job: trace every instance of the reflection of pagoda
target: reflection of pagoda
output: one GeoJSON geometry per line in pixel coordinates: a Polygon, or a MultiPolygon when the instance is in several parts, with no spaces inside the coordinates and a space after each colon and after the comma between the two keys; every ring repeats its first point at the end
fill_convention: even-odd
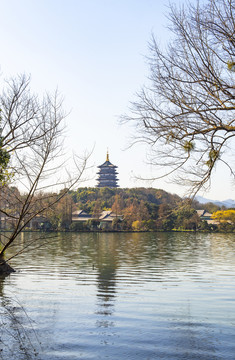
{"type": "Polygon", "coordinates": [[[98,174],[99,176],[97,180],[98,182],[97,187],[105,187],[114,188],[118,187],[117,180],[117,170],[116,172],[117,166],[113,165],[109,160],[109,155],[107,151],[107,155],[105,163],[101,164],[103,165],[98,166],[99,170],[98,174]]]}

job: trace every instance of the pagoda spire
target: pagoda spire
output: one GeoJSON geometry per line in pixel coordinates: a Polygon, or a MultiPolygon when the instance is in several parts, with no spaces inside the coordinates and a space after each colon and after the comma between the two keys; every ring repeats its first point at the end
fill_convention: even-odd
{"type": "Polygon", "coordinates": [[[107,148],[106,162],[107,161],[109,161],[109,153],[107,148]]]}

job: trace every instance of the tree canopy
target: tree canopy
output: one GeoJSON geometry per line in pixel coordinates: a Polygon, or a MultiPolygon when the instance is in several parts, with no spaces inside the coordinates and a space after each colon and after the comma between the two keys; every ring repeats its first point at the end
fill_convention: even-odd
{"type": "Polygon", "coordinates": [[[134,121],[137,127],[136,141],[144,141],[150,145],[150,162],[157,167],[158,173],[157,178],[170,175],[173,180],[181,184],[189,186],[191,193],[195,194],[201,188],[209,185],[213,169],[219,161],[227,165],[233,178],[235,177],[233,166],[225,157],[226,153],[232,153],[232,140],[235,134],[235,88],[234,84],[235,56],[235,29],[234,0],[209,0],[205,3],[199,2],[194,5],[189,3],[180,7],[170,5],[169,21],[172,38],[166,46],[160,46],[158,39],[153,35],[150,44],[150,53],[148,60],[150,69],[149,84],[143,87],[132,104],[132,113],[123,117],[124,121],[134,121]]]}

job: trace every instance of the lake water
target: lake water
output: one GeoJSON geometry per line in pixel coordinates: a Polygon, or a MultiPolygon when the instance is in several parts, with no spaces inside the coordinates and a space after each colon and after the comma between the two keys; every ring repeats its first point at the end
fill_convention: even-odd
{"type": "MultiPolygon", "coordinates": [[[[144,360],[156,359],[173,360],[224,360],[235,359],[235,234],[152,233],[76,233],[55,235],[49,233],[46,245],[38,240],[39,247],[33,252],[22,254],[12,260],[11,265],[18,271],[0,282],[0,359],[12,359],[73,360],[77,359],[144,360]]],[[[39,234],[27,233],[19,239],[18,248],[39,234]]]]}

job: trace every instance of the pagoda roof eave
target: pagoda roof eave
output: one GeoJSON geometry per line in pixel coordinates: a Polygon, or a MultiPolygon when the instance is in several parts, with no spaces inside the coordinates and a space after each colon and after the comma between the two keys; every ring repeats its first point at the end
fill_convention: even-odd
{"type": "Polygon", "coordinates": [[[105,161],[103,164],[98,166],[98,168],[105,167],[109,167],[116,168],[118,167],[114,165],[108,161],[105,161]]]}

